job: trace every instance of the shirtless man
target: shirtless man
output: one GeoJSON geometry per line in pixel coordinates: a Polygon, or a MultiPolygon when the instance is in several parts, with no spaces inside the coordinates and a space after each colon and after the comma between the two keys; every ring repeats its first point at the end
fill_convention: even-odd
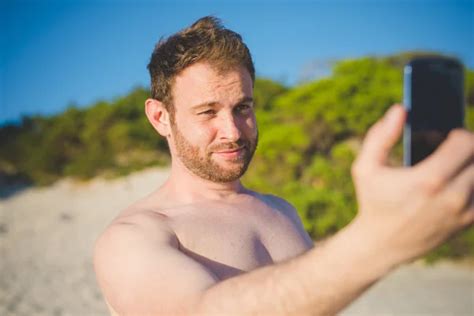
{"type": "Polygon", "coordinates": [[[405,117],[403,107],[395,105],[369,130],[353,169],[359,208],[357,217],[345,228],[320,246],[315,247],[303,228],[295,209],[286,201],[275,196],[257,193],[244,188],[239,180],[246,170],[257,145],[258,134],[253,105],[254,68],[248,49],[237,34],[222,27],[217,19],[206,17],[156,46],[149,65],[152,81],[152,98],[145,102],[146,115],[156,131],[167,139],[172,157],[170,178],[153,193],[124,210],[98,239],[95,252],[95,268],[98,280],[112,314],[127,315],[321,315],[334,314],[343,309],[371,285],[397,267],[418,257],[445,241],[450,235],[473,224],[474,139],[471,133],[461,130],[453,131],[438,151],[425,161],[412,168],[391,168],[386,163],[388,153],[400,135],[405,117]]]}

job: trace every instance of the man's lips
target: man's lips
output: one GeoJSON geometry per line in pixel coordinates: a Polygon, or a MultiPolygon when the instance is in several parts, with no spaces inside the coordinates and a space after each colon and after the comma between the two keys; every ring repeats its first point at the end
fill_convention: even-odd
{"type": "Polygon", "coordinates": [[[245,147],[240,147],[240,148],[228,150],[226,150],[215,152],[218,153],[230,153],[237,152],[243,149],[245,147]]]}
{"type": "Polygon", "coordinates": [[[227,149],[213,152],[216,154],[226,157],[232,157],[241,155],[241,154],[246,147],[245,146],[234,149],[227,149]]]}

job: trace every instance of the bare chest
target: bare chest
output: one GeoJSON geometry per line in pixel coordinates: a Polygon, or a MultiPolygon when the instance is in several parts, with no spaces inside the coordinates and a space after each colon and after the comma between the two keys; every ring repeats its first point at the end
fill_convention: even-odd
{"type": "Polygon", "coordinates": [[[218,277],[222,280],[242,273],[250,271],[262,266],[268,265],[287,257],[292,257],[304,251],[306,246],[297,229],[290,222],[271,213],[260,210],[260,213],[240,212],[236,209],[226,209],[222,212],[204,211],[198,212],[188,212],[171,218],[170,222],[180,242],[181,251],[207,267],[218,277]]]}

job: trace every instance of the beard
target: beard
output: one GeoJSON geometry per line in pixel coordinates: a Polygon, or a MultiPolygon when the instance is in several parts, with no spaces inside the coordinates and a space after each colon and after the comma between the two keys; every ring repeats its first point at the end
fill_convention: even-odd
{"type": "Polygon", "coordinates": [[[234,181],[238,179],[246,172],[258,144],[258,129],[254,139],[240,139],[236,142],[216,144],[207,149],[202,153],[199,147],[192,144],[182,135],[176,125],[172,125],[172,131],[175,142],[176,151],[178,156],[188,170],[201,178],[214,182],[225,183],[234,181]],[[225,150],[232,150],[242,148],[242,153],[236,157],[226,160],[227,167],[220,166],[219,163],[212,158],[212,153],[225,150]]]}

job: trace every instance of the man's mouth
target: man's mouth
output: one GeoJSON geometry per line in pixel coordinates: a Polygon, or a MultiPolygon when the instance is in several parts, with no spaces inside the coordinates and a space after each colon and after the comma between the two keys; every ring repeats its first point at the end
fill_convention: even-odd
{"type": "Polygon", "coordinates": [[[229,149],[216,152],[217,153],[231,153],[240,151],[245,147],[238,147],[240,148],[233,149],[229,149]]]}
{"type": "Polygon", "coordinates": [[[238,157],[244,152],[245,146],[234,149],[227,149],[219,151],[213,152],[216,154],[224,158],[234,158],[238,157]]]}

